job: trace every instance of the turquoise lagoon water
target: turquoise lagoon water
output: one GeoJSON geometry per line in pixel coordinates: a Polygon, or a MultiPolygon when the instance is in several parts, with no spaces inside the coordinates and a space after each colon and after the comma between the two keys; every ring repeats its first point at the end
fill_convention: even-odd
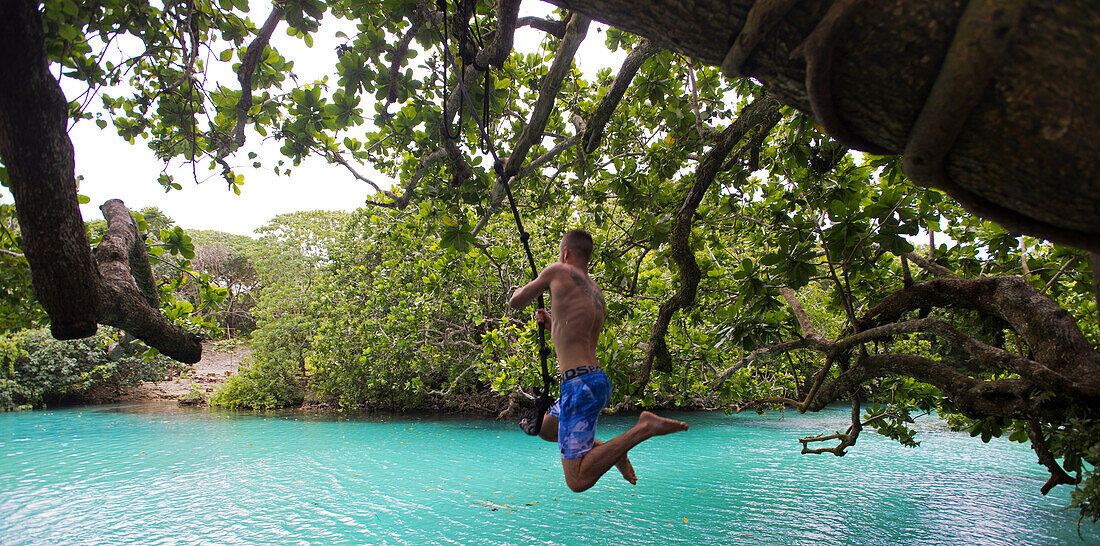
{"type": "MultiPolygon", "coordinates": [[[[237,414],[178,408],[168,403],[1,414],[0,428],[0,544],[549,544],[1099,544],[1100,528],[1065,510],[1069,490],[1039,495],[1045,476],[1026,446],[999,440],[985,445],[965,434],[951,433],[932,417],[919,421],[921,448],[909,449],[867,432],[847,457],[800,455],[797,437],[845,429],[848,411],[842,408],[811,415],[690,413],[672,415],[692,424],[689,432],[651,440],[630,452],[640,481],[631,487],[613,471],[585,494],[574,494],[564,486],[555,446],[527,437],[512,423],[454,418],[379,416],[345,419],[297,414],[237,414]]],[[[632,417],[602,417],[600,437],[607,438],[630,427],[632,417]]]]}

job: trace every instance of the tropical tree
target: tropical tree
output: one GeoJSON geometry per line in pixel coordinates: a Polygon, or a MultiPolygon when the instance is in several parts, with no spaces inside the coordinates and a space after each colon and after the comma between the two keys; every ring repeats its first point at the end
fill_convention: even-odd
{"type": "MultiPolygon", "coordinates": [[[[611,295],[609,331],[600,346],[622,391],[619,407],[698,398],[745,407],[784,403],[808,412],[845,399],[853,406],[851,427],[842,433],[804,439],[804,450],[844,454],[868,425],[907,444],[915,441],[905,424],[915,409],[962,415],[984,439],[1012,430],[1029,440],[1056,483],[1082,483],[1077,502],[1087,514],[1097,516],[1097,411],[1100,389],[1093,265],[1098,244],[1091,144],[1100,125],[1081,108],[1100,96],[1094,79],[1079,77],[1097,54],[1095,20],[1081,3],[976,1],[864,6],[857,2],[728,2],[724,4],[600,1],[543,17],[519,17],[520,1],[425,3],[402,0],[375,2],[276,1],[261,26],[247,19],[248,3],[230,0],[149,5],[118,0],[89,4],[50,0],[41,12],[28,0],[0,7],[0,43],[15,54],[0,62],[0,75],[28,83],[0,90],[0,149],[19,208],[21,232],[37,290],[57,336],[85,335],[97,322],[120,323],[139,315],[149,320],[122,325],[168,354],[192,359],[193,339],[168,327],[135,297],[106,310],[105,287],[128,285],[129,276],[107,276],[109,253],[92,260],[82,229],[66,231],[77,214],[67,121],[92,118],[130,140],[142,136],[161,157],[211,162],[234,189],[245,175],[230,162],[256,134],[279,139],[283,158],[248,158],[286,174],[308,156],[323,157],[374,191],[369,202],[388,214],[361,213],[348,236],[362,241],[329,258],[334,300],[317,300],[339,312],[310,336],[328,392],[352,402],[378,395],[360,389],[453,384],[462,373],[452,360],[419,369],[388,365],[384,345],[406,357],[441,339],[479,344],[482,357],[508,342],[531,343],[506,319],[482,331],[476,320],[505,312],[466,271],[467,264],[506,270],[491,248],[517,248],[499,221],[511,198],[537,227],[533,240],[545,259],[566,225],[598,225],[597,278],[611,295]],[[280,26],[310,45],[324,16],[353,23],[327,80],[297,81],[292,62],[271,47],[270,38],[280,26]],[[573,57],[590,32],[591,16],[621,28],[603,32],[610,51],[628,51],[617,73],[581,74],[573,57]],[[62,97],[49,63],[90,86],[85,98],[101,96],[102,110],[62,97]],[[430,306],[423,294],[483,302],[485,311],[430,306]],[[544,36],[534,52],[513,52],[517,30],[530,26],[544,36]],[[363,173],[367,164],[400,181],[388,189],[363,173]],[[219,80],[213,66],[229,62],[237,81],[219,80]],[[929,185],[1000,225],[972,217],[929,185]],[[347,297],[340,286],[369,286],[360,299],[347,297]],[[397,242],[420,249],[396,263],[397,242]],[[109,47],[130,37],[139,39],[131,53],[109,47]],[[437,224],[401,228],[409,214],[437,224]],[[436,285],[426,269],[456,272],[436,285]],[[437,313],[454,328],[431,328],[430,313],[437,313]],[[923,250],[912,244],[921,229],[931,240],[923,250]],[[1021,237],[1024,232],[1085,250],[1021,237]],[[880,403],[861,416],[864,400],[880,403]],[[435,233],[436,248],[418,238],[435,233]],[[423,378],[442,369],[447,380],[423,378]],[[467,296],[445,290],[456,282],[467,296]]],[[[523,388],[505,361],[473,368],[500,388],[523,388]]],[[[130,218],[115,203],[107,220],[130,218]]]]}
{"type": "Polygon", "coordinates": [[[253,344],[270,359],[286,363],[287,367],[302,375],[306,374],[306,359],[312,348],[312,334],[315,328],[321,293],[320,289],[329,273],[330,255],[345,232],[349,218],[346,212],[310,211],[280,215],[258,230],[261,237],[257,251],[252,258],[259,272],[261,286],[258,306],[253,310],[260,328],[253,344]]]}
{"type": "Polygon", "coordinates": [[[16,218],[14,206],[10,204],[0,205],[0,281],[0,334],[45,325],[47,321],[47,316],[35,298],[32,285],[30,268],[25,256],[22,252],[22,240],[16,218]]]}
{"type": "Polygon", "coordinates": [[[256,241],[250,237],[216,231],[198,230],[188,230],[195,249],[191,267],[198,276],[198,281],[187,284],[184,288],[192,305],[204,310],[203,314],[215,320],[228,337],[247,335],[255,328],[256,322],[250,311],[255,307],[260,285],[260,277],[255,267],[253,256],[258,252],[256,241]],[[203,290],[211,285],[225,290],[224,299],[211,306],[204,306],[203,290]]]}

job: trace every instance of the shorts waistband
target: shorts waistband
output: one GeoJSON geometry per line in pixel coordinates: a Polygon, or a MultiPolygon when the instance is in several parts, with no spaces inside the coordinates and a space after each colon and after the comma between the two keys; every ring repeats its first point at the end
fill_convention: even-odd
{"type": "Polygon", "coordinates": [[[574,378],[591,373],[599,372],[603,372],[602,368],[597,365],[592,366],[580,366],[566,370],[562,374],[562,382],[567,381],[574,378]]]}

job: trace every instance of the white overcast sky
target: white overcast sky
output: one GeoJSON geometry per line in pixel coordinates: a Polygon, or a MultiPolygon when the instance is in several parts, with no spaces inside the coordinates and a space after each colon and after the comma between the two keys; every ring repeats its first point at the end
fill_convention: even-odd
{"type": "MultiPolygon", "coordinates": [[[[247,235],[281,213],[311,210],[355,210],[374,190],[340,168],[316,159],[305,161],[288,176],[276,176],[270,167],[280,158],[277,142],[269,141],[258,150],[264,162],[264,169],[253,169],[244,152],[238,152],[235,164],[246,165],[237,170],[247,178],[239,196],[231,193],[217,172],[198,172],[199,184],[195,184],[190,168],[173,161],[168,170],[184,188],[166,193],[156,181],[165,167],[140,140],[131,145],[119,138],[111,125],[102,131],[91,121],[82,121],[69,132],[75,148],[76,174],[84,176],[79,193],[90,197],[90,203],[80,207],[85,220],[103,218],[97,207],[108,199],[119,198],[132,210],[153,206],[159,207],[180,226],[190,229],[211,229],[247,235]]],[[[314,48],[306,48],[299,39],[286,36],[284,24],[272,35],[276,48],[287,58],[295,61],[295,71],[303,82],[312,81],[333,70],[336,45],[344,41],[333,36],[337,29],[323,25],[315,37],[314,48]]],[[[603,66],[617,67],[623,59],[622,51],[612,54],[606,50],[601,26],[593,25],[576,57],[581,69],[590,75],[603,66]]],[[[528,27],[517,30],[516,51],[535,51],[544,34],[528,27]]],[[[548,4],[527,0],[520,15],[548,15],[554,8],[548,4]]],[[[251,131],[246,146],[253,150],[262,137],[251,131]]],[[[5,188],[0,188],[0,203],[12,203],[12,197],[5,188]]],[[[379,183],[392,181],[374,172],[372,179],[379,183]]],[[[267,14],[255,10],[250,16],[261,21],[267,14]]],[[[373,112],[372,105],[362,104],[367,113],[373,112]]]]}

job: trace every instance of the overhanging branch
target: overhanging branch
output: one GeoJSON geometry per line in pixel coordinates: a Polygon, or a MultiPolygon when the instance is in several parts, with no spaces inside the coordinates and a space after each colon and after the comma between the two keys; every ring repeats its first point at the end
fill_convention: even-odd
{"type": "Polygon", "coordinates": [[[633,395],[640,396],[648,384],[654,364],[663,370],[672,364],[666,340],[669,323],[675,313],[694,304],[701,275],[690,245],[691,228],[698,206],[724,165],[727,157],[736,145],[753,129],[767,132],[780,120],[779,103],[768,97],[763,97],[745,107],[737,119],[720,134],[715,145],[708,151],[695,170],[695,180],[676,215],[670,237],[671,256],[680,270],[681,284],[677,292],[660,306],[658,316],[651,331],[648,350],[635,383],[633,395]]]}
{"type": "Polygon", "coordinates": [[[1059,485],[1076,485],[1079,480],[1069,476],[1057,461],[1050,449],[1040,423],[1037,419],[1031,419],[1026,422],[1026,432],[1031,443],[1033,451],[1038,455],[1039,463],[1047,468],[1051,476],[1041,489],[1041,493],[1045,495],[1052,489],[1059,485]]]}
{"type": "Polygon", "coordinates": [[[572,67],[572,62],[576,52],[586,35],[590,22],[590,18],[575,12],[570,19],[565,36],[562,40],[549,70],[543,80],[539,93],[539,98],[534,107],[528,121],[505,163],[503,171],[503,177],[512,177],[518,172],[530,149],[534,144],[542,139],[546,124],[553,110],[561,84],[572,67]]]}
{"type": "Polygon", "coordinates": [[[564,36],[567,24],[563,21],[554,21],[532,16],[528,16],[517,19],[516,27],[529,26],[547,33],[560,39],[564,36]]]}
{"type": "Polygon", "coordinates": [[[644,62],[660,51],[660,48],[648,40],[643,39],[626,57],[610,87],[601,99],[599,104],[589,119],[583,140],[585,153],[591,153],[595,151],[603,137],[604,129],[614,111],[623,97],[633,79],[644,62]]]}
{"type": "Polygon", "coordinates": [[[248,113],[252,106],[252,78],[256,68],[259,63],[275,29],[282,20],[284,11],[282,2],[275,2],[267,19],[247,48],[237,72],[237,77],[241,87],[241,95],[236,106],[236,121],[232,134],[232,142],[223,142],[218,152],[217,160],[222,160],[235,150],[242,146],[246,140],[244,130],[248,120],[248,113]]]}
{"type": "Polygon", "coordinates": [[[387,208],[404,209],[416,195],[416,189],[419,182],[432,166],[439,161],[447,157],[447,151],[443,148],[439,148],[422,158],[420,163],[407,182],[404,187],[404,192],[400,195],[394,193],[388,190],[384,191],[384,195],[393,201],[389,202],[376,202],[372,200],[366,200],[365,204],[387,208]]]}
{"type": "Polygon", "coordinates": [[[114,326],[126,331],[167,356],[186,363],[196,363],[201,357],[201,338],[168,321],[160,312],[145,245],[139,236],[136,223],[122,201],[113,198],[100,207],[108,224],[108,229],[94,251],[101,278],[102,306],[97,315],[98,322],[114,326]]]}
{"type": "Polygon", "coordinates": [[[73,147],[67,133],[68,103],[57,81],[49,71],[41,17],[36,2],[28,0],[9,0],[0,3],[0,70],[0,124],[0,158],[7,169],[23,241],[22,248],[31,269],[34,293],[51,319],[51,333],[60,340],[91,336],[96,330],[95,313],[98,305],[97,274],[77,201],[73,147]]]}
{"type": "Polygon", "coordinates": [[[1003,276],[974,279],[941,278],[913,284],[889,295],[872,308],[859,322],[863,330],[901,321],[906,313],[928,307],[948,309],[968,309],[1003,320],[1026,341],[1032,352],[1031,360],[1041,363],[1047,371],[1036,370],[1034,378],[1053,390],[1100,401],[1100,380],[1096,373],[1100,368],[1100,355],[1084,336],[1074,319],[1049,298],[1042,294],[1023,278],[1014,276],[1003,276]]]}

